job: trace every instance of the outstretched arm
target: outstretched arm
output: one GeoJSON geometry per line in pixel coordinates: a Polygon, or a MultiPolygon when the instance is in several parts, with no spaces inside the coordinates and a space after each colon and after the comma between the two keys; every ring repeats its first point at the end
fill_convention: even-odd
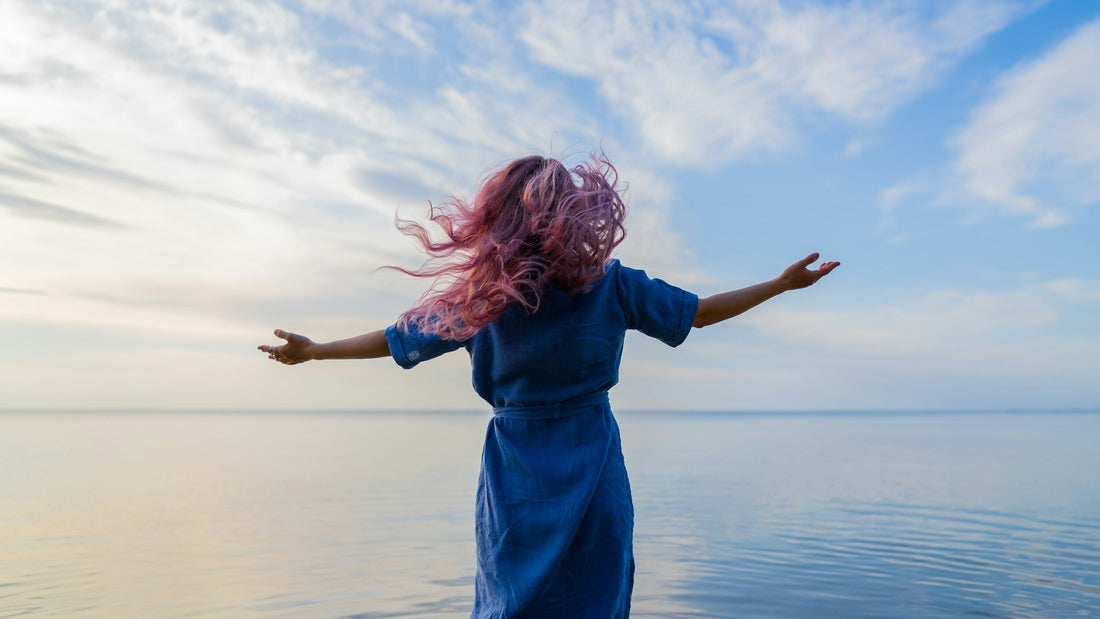
{"type": "Polygon", "coordinates": [[[726,320],[742,313],[785,291],[808,287],[838,266],[839,262],[823,262],[815,271],[806,268],[818,259],[819,254],[815,252],[784,270],[782,274],[772,280],[737,290],[727,292],[700,299],[693,326],[700,328],[726,320]]]}
{"type": "Polygon", "coordinates": [[[287,342],[279,346],[259,345],[258,349],[269,354],[269,358],[287,365],[292,365],[311,360],[334,359],[359,359],[388,357],[390,353],[384,330],[379,330],[354,337],[326,343],[316,343],[305,336],[277,329],[273,333],[287,342]]]}

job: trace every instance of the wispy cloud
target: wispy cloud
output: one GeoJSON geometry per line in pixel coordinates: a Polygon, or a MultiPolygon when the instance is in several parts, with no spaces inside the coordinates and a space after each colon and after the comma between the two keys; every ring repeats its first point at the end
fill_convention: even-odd
{"type": "MultiPolygon", "coordinates": [[[[480,174],[519,154],[550,149],[575,158],[604,138],[594,118],[523,61],[522,44],[497,22],[513,18],[470,5],[309,2],[299,6],[237,0],[215,4],[188,0],[142,7],[78,2],[67,4],[0,3],[0,237],[0,264],[19,265],[0,272],[0,319],[24,333],[49,333],[68,340],[63,352],[40,351],[39,379],[53,381],[60,362],[91,368],[104,358],[103,339],[125,348],[108,371],[85,374],[89,392],[138,393],[126,383],[156,367],[177,367],[160,356],[210,352],[210,367],[191,366],[194,380],[231,385],[210,373],[225,371],[225,349],[244,355],[275,326],[302,329],[320,338],[334,338],[384,325],[416,298],[425,283],[372,271],[381,264],[416,264],[415,248],[392,225],[394,209],[420,216],[426,201],[472,190],[480,174]]],[[[603,140],[626,178],[646,179],[633,202],[631,245],[662,249],[645,253],[648,263],[666,277],[693,272],[668,228],[670,188],[659,172],[610,138],[603,140]]],[[[5,401],[45,402],[42,385],[29,385],[5,401]]],[[[453,362],[431,372],[450,372],[455,386],[469,384],[453,362]]],[[[427,389],[454,403],[455,390],[427,389]]],[[[373,401],[402,401],[396,392],[373,401]]]]}
{"type": "Polygon", "coordinates": [[[821,347],[845,354],[867,356],[878,359],[897,359],[938,358],[948,363],[973,361],[975,356],[988,355],[990,350],[1001,350],[1015,344],[1021,345],[1056,327],[1061,316],[1072,306],[1096,302],[1099,288],[1094,284],[1077,278],[1038,282],[1013,288],[994,290],[966,290],[946,289],[929,292],[914,300],[835,312],[807,310],[792,311],[782,306],[767,307],[746,316],[745,321],[773,337],[821,347]]]}
{"type": "Polygon", "coordinates": [[[1100,18],[1083,26],[1051,50],[1005,73],[997,82],[992,96],[973,111],[968,124],[959,131],[951,143],[959,154],[953,165],[965,194],[983,206],[1008,214],[1028,217],[1036,227],[1047,227],[1063,224],[1072,219],[1078,207],[1100,203],[1100,80],[1092,78],[1100,72],[1100,18]]]}
{"type": "MultiPolygon", "coordinates": [[[[469,7],[440,5],[405,19],[379,7],[315,2],[293,10],[277,4],[236,1],[222,3],[188,2],[150,5],[141,10],[117,4],[75,3],[52,7],[6,2],[0,9],[0,93],[6,105],[0,130],[0,178],[4,179],[1,211],[18,218],[5,221],[0,260],[22,268],[5,274],[0,286],[53,290],[49,301],[63,305],[91,294],[118,304],[115,318],[130,311],[133,301],[186,299],[191,310],[217,320],[234,301],[246,312],[255,298],[340,297],[337,291],[363,285],[372,266],[415,260],[414,249],[392,229],[392,211],[470,187],[487,167],[528,150],[544,150],[555,134],[595,130],[567,101],[503,62],[487,63],[479,73],[464,68],[478,65],[483,48],[473,47],[466,54],[451,40],[445,53],[438,51],[430,21],[471,20],[469,7]],[[363,45],[357,51],[384,50],[399,40],[416,43],[406,53],[450,66],[453,79],[445,83],[388,83],[371,72],[384,56],[343,60],[329,46],[326,28],[363,45]],[[43,223],[70,223],[85,230],[49,231],[43,223]],[[343,15],[348,19],[335,25],[324,20],[343,15]]],[[[24,304],[26,320],[39,320],[48,314],[24,304]]],[[[393,311],[416,296],[392,299],[393,311]]],[[[467,36],[452,25],[448,37],[467,36]]],[[[511,45],[507,39],[482,45],[511,45]]]]}
{"type": "MultiPolygon", "coordinates": [[[[821,310],[799,292],[754,309],[731,322],[691,334],[682,349],[673,354],[640,336],[629,342],[631,354],[624,359],[623,382],[616,399],[626,407],[675,409],[686,406],[717,409],[836,408],[962,408],[1076,406],[1096,402],[1100,392],[1093,377],[1095,352],[1100,343],[1097,332],[1074,330],[1074,315],[1094,313],[1100,301],[1100,280],[1069,278],[1037,281],[1004,288],[974,289],[944,289],[874,301],[867,297],[857,304],[842,304],[821,310]]],[[[825,290],[805,292],[809,296],[828,294],[825,290]]]]}
{"type": "Polygon", "coordinates": [[[17,216],[79,226],[109,227],[121,225],[116,222],[82,212],[77,210],[24,197],[0,192],[0,208],[4,208],[17,216]]]}
{"type": "Polygon", "coordinates": [[[529,23],[521,35],[538,60],[558,70],[594,80],[610,107],[627,118],[642,135],[654,156],[682,163],[707,163],[785,149],[799,140],[799,130],[819,115],[834,116],[855,123],[875,122],[931,85],[965,53],[1028,9],[1019,2],[969,2],[919,4],[853,3],[786,5],[777,1],[756,2],[636,3],[547,2],[531,5],[529,23]]]}
{"type": "MultiPolygon", "coordinates": [[[[444,360],[414,377],[358,376],[359,366],[303,370],[287,380],[241,358],[273,326],[301,329],[322,339],[382,326],[416,297],[425,283],[371,270],[381,264],[415,264],[420,257],[391,224],[395,208],[410,216],[449,193],[469,194],[479,176],[520,153],[548,151],[574,161],[601,144],[633,187],[625,260],[689,289],[706,280],[700,253],[717,272],[740,259],[714,228],[698,233],[718,207],[707,187],[711,165],[782,154],[822,128],[839,140],[826,146],[831,164],[860,165],[881,138],[876,127],[935,84],[992,33],[1033,8],[1024,2],[779,2],[529,3],[524,5],[430,0],[379,1],[161,0],[141,4],[74,0],[52,3],[0,1],[0,265],[0,319],[35,361],[2,368],[19,386],[3,393],[5,402],[76,404],[107,393],[103,402],[151,402],[166,388],[182,403],[241,402],[241,392],[284,379],[308,406],[322,389],[333,405],[354,406],[376,389],[375,405],[408,406],[407,392],[417,391],[421,407],[469,396],[465,359],[444,360]],[[49,396],[58,379],[81,388],[49,396]]],[[[1069,303],[1093,303],[1096,279],[1085,270],[1043,273],[1044,283],[1012,290],[915,294],[913,303],[805,314],[767,307],[748,318],[760,327],[738,373],[764,403],[791,374],[792,346],[771,346],[790,334],[814,336],[808,348],[895,369],[927,363],[958,342],[973,342],[974,356],[1023,355],[998,339],[1003,331],[1047,332],[1059,325],[1069,303]],[[747,367],[766,357],[768,368],[747,367]]],[[[1052,116],[1000,159],[988,155],[999,132],[976,111],[969,128],[958,135],[959,160],[984,162],[954,174],[984,188],[1019,163],[1013,154],[1037,145],[1040,169],[997,196],[972,200],[1036,199],[1035,218],[1048,206],[1046,187],[1060,177],[1078,198],[1089,194],[1092,134],[1082,129],[1072,147],[1034,137],[1055,123],[1052,116]]],[[[940,178],[900,185],[882,195],[883,232],[902,240],[893,213],[913,200],[937,195],[940,178]]],[[[683,356],[652,368],[653,374],[700,377],[718,402],[729,386],[721,371],[701,371],[683,356]]],[[[1031,82],[1026,64],[993,93],[986,112],[1031,82]]],[[[1081,95],[1079,121],[1092,113],[1093,90],[1050,96],[1056,109],[1081,95]]],[[[745,224],[786,232],[789,227],[761,209],[745,224]]],[[[1081,360],[1083,347],[1058,341],[1050,349],[1081,360]]],[[[815,394],[787,392],[781,406],[817,400],[815,394]]],[[[706,358],[728,373],[727,348],[706,358]]],[[[1039,353],[1053,340],[1038,338],[1025,350],[1039,353]]],[[[652,381],[652,390],[683,393],[667,382],[652,381]]]]}

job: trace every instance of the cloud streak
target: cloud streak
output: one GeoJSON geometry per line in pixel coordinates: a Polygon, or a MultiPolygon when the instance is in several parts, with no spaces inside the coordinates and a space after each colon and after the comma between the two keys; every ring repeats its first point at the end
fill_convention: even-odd
{"type": "MultiPolygon", "coordinates": [[[[332,14],[348,15],[347,29],[381,51],[396,39],[434,32],[427,19],[470,18],[468,7],[443,8],[379,28],[366,7],[321,2],[291,9],[271,3],[234,2],[154,4],[140,10],[110,4],[74,3],[48,9],[11,2],[0,8],[0,92],[5,101],[5,124],[0,127],[0,172],[2,176],[5,235],[0,258],[24,266],[0,285],[51,290],[55,303],[92,294],[115,300],[124,316],[133,303],[160,295],[166,304],[185,297],[193,310],[214,320],[227,311],[251,311],[252,298],[319,295],[362,285],[371,266],[416,260],[413,247],[392,230],[393,211],[470,186],[488,166],[547,142],[554,133],[580,127],[565,99],[540,89],[518,71],[510,95],[492,91],[484,75],[461,77],[479,59],[417,43],[409,53],[447,62],[460,78],[448,84],[391,85],[372,75],[370,64],[342,63],[326,47],[322,20],[332,14]],[[40,227],[45,222],[70,224],[85,230],[56,233],[40,227]]],[[[25,320],[38,320],[43,314],[26,305],[25,320]]]]}
{"type": "Polygon", "coordinates": [[[1059,226],[1071,220],[1079,207],[1100,202],[1100,80],[1088,78],[1100,72],[1100,18],[1081,27],[1049,51],[1008,71],[998,79],[993,94],[973,111],[967,125],[958,131],[951,143],[958,155],[953,165],[966,195],[995,211],[1029,218],[1035,227],[1059,226]]]}
{"type": "MultiPolygon", "coordinates": [[[[293,405],[416,407],[472,401],[465,360],[458,356],[413,376],[365,372],[356,364],[288,375],[252,362],[251,349],[277,325],[328,340],[384,325],[416,298],[425,283],[371,270],[382,264],[416,265],[421,256],[391,225],[395,209],[414,216],[449,193],[469,194],[481,174],[521,153],[548,151],[573,161],[602,144],[632,188],[625,261],[688,288],[748,267],[759,246],[827,237],[851,255],[872,256],[861,243],[856,212],[811,220],[827,229],[799,230],[797,207],[754,208],[737,223],[753,230],[728,238],[729,208],[772,200],[760,186],[783,183],[819,163],[830,174],[864,164],[883,144],[878,129],[937,83],[992,34],[1034,7],[1022,2],[830,3],[772,1],[615,3],[531,2],[519,6],[445,1],[239,0],[156,0],[139,6],[114,2],[0,2],[0,265],[0,320],[17,344],[5,371],[20,384],[0,394],[6,404],[77,405],[105,393],[102,404],[155,402],[165,388],[182,404],[244,403],[248,392],[275,383],[297,392],[293,405]],[[799,145],[827,134],[830,161],[795,161],[799,145]],[[725,177],[759,172],[759,186],[721,187],[725,177]],[[61,381],[82,387],[62,393],[53,387],[61,381]],[[775,166],[728,165],[767,160],[775,166]]],[[[973,293],[951,273],[943,291],[914,295],[912,302],[796,314],[777,304],[745,318],[757,342],[695,347],[698,358],[668,357],[664,345],[634,348],[645,386],[621,389],[625,402],[673,402],[682,396],[681,378],[722,403],[735,371],[754,403],[819,401],[812,391],[774,393],[792,373],[809,373],[826,352],[837,366],[881,363],[886,386],[890,368],[929,364],[955,342],[972,342],[975,357],[1004,349],[997,334],[1020,329],[1079,360],[1078,349],[1049,337],[1073,306],[1095,300],[1095,278],[1085,270],[1042,273],[1042,287],[973,293]]],[[[980,190],[1015,170],[1026,147],[1039,146],[1040,171],[985,199],[956,189],[974,201],[1035,198],[1034,219],[1047,207],[1045,186],[1067,169],[1074,196],[1088,195],[1091,141],[1043,146],[1049,118],[1023,141],[1000,148],[1004,126],[983,123],[1027,85],[1049,84],[1053,102],[1094,93],[1057,83],[1053,70],[1019,66],[955,142],[959,161],[979,162],[954,173],[980,190]]],[[[882,232],[894,233],[904,205],[938,190],[939,179],[925,177],[882,195],[882,232]]]]}
{"type": "MultiPolygon", "coordinates": [[[[747,315],[744,320],[770,338],[799,343],[845,355],[881,361],[932,362],[942,366],[964,368],[977,362],[1012,365],[1021,370],[1040,357],[1074,373],[1078,366],[1090,366],[1085,357],[1063,356],[1065,349],[1049,344],[1066,336],[1066,315],[1078,311],[1090,311],[1100,299],[1100,281],[1072,277],[1039,281],[1011,288],[986,290],[941,289],[926,293],[915,299],[840,311],[806,310],[793,311],[781,305],[766,307],[747,315]]],[[[1095,336],[1082,333],[1074,336],[1078,356],[1100,342],[1095,336]]]]}
{"type": "Polygon", "coordinates": [[[0,208],[5,208],[10,212],[21,217],[44,220],[69,225],[97,227],[121,227],[119,223],[69,208],[32,199],[0,192],[0,208]]]}
{"type": "Polygon", "coordinates": [[[704,164],[786,150],[799,141],[799,134],[815,117],[835,117],[858,125],[879,121],[917,93],[932,86],[963,55],[1028,9],[1017,2],[976,2],[915,4],[853,3],[787,5],[777,1],[756,2],[642,3],[543,2],[530,5],[528,25],[521,34],[537,60],[562,72],[593,80],[610,108],[625,117],[641,135],[653,156],[685,164],[704,164]]]}

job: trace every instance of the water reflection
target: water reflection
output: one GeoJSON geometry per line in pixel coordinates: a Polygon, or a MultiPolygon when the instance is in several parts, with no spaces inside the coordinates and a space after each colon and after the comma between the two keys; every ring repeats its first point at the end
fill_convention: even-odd
{"type": "MultiPolygon", "coordinates": [[[[0,414],[0,617],[46,614],[69,616],[324,617],[451,617],[467,615],[473,601],[473,498],[486,415],[374,414],[0,414]]],[[[1100,602],[1100,415],[892,415],[723,416],[619,414],[635,499],[638,569],[633,617],[965,616],[1058,617],[1089,616],[1100,602]]]]}
{"type": "Polygon", "coordinates": [[[1098,416],[976,415],[842,416],[648,419],[623,437],[638,455],[667,447],[670,457],[632,459],[636,489],[640,512],[665,515],[653,529],[639,525],[639,532],[662,531],[637,544],[651,553],[644,581],[659,607],[638,616],[731,617],[877,616],[881,617],[994,616],[1029,617],[1089,616],[1100,604],[1100,508],[1098,416]],[[694,472],[685,466],[671,476],[661,471],[678,460],[686,464],[689,451],[700,465],[694,472]],[[669,535],[667,531],[693,531],[695,536],[669,535]],[[680,476],[698,474],[695,481],[680,476]]]}
{"type": "MultiPolygon", "coordinates": [[[[127,415],[3,417],[0,469],[11,492],[0,511],[4,534],[0,554],[15,571],[0,601],[3,616],[49,611],[68,616],[240,616],[244,611],[265,616],[335,616],[369,610],[409,615],[424,601],[461,597],[467,606],[473,600],[471,587],[454,587],[448,580],[465,574],[472,583],[472,503],[484,417],[401,417],[340,415],[127,415]]],[[[431,602],[423,617],[454,607],[431,602]]]]}

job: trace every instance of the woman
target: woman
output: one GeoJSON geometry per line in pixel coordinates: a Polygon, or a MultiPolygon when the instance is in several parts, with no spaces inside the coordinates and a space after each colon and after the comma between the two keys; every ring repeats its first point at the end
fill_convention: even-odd
{"type": "Polygon", "coordinates": [[[729,319],[784,291],[810,286],[840,264],[829,261],[810,271],[817,253],[797,262],[773,280],[703,299],[609,258],[625,234],[625,210],[614,167],[601,155],[568,171],[558,160],[534,156],[516,160],[485,179],[471,204],[453,198],[444,209],[432,208],[430,219],[446,236],[437,243],[419,223],[399,222],[400,230],[418,239],[431,259],[411,275],[436,279],[429,291],[390,328],[324,344],[279,329],[274,332],[286,344],[258,347],[276,361],[292,366],[307,360],[392,357],[404,369],[462,347],[471,355],[474,390],[494,407],[483,450],[476,511],[477,571],[473,618],[614,618],[628,617],[634,570],[632,547],[633,510],[617,425],[609,408],[607,392],[616,382],[625,331],[632,328],[677,347],[692,329],[729,319]]]}

